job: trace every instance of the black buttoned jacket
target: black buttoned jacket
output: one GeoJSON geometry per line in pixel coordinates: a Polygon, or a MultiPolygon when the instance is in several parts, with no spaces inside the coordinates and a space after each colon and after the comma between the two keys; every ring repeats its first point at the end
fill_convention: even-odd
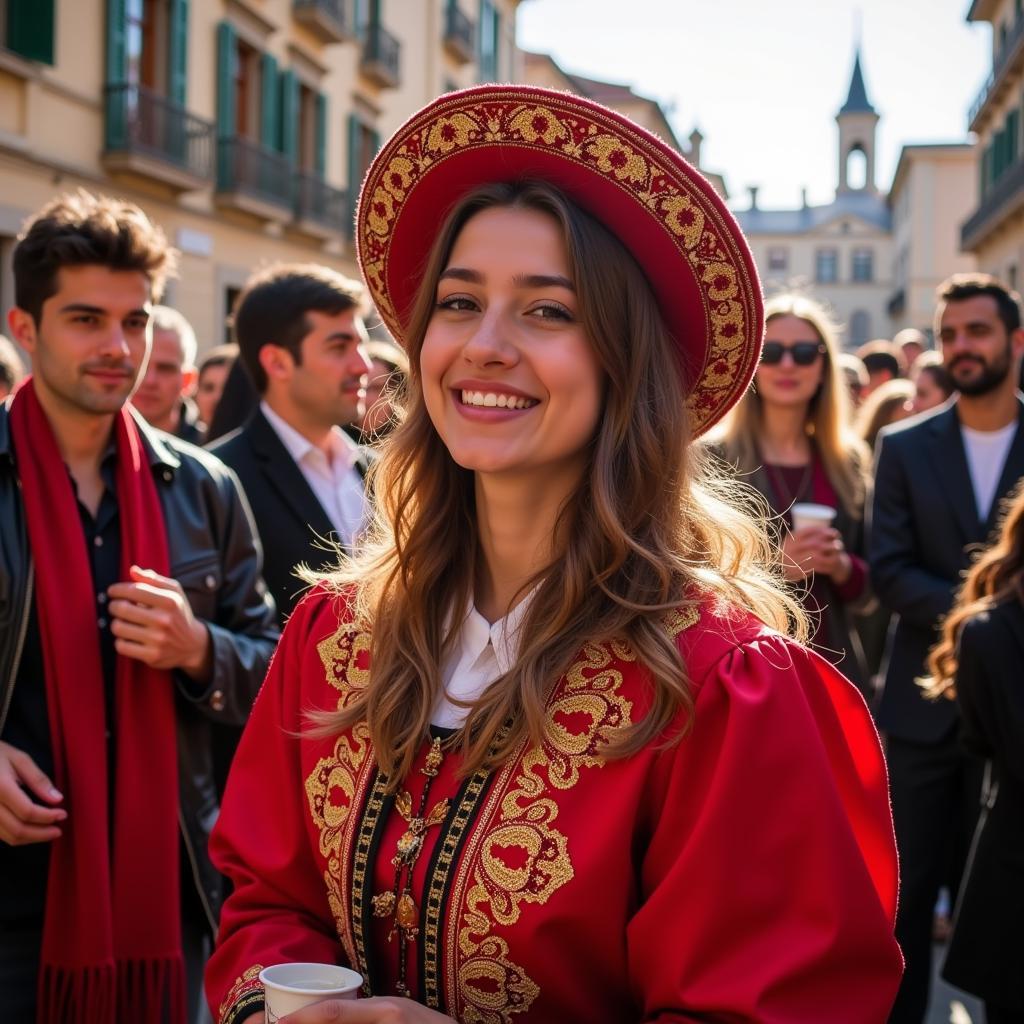
{"type": "MultiPolygon", "coordinates": [[[[222,894],[220,877],[208,859],[207,842],[218,812],[210,755],[211,723],[243,724],[264,675],[278,637],[274,605],[261,579],[261,555],[248,508],[231,471],[209,453],[151,427],[134,413],[162,505],[170,558],[170,575],[181,583],[195,616],[207,625],[212,645],[212,675],[204,690],[175,672],[181,829],[191,862],[191,870],[211,923],[215,926],[222,894]]],[[[0,405],[0,737],[14,689],[32,602],[33,570],[7,405],[0,405]]]]}

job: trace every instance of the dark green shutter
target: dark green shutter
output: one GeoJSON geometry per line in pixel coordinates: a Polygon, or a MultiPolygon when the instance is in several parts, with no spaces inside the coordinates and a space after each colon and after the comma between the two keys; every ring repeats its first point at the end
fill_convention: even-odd
{"type": "Polygon", "coordinates": [[[8,49],[26,58],[50,65],[54,65],[55,0],[8,0],[6,34],[6,45],[8,49]]]}
{"type": "Polygon", "coordinates": [[[315,134],[314,157],[314,168],[316,175],[322,179],[326,178],[326,158],[328,99],[323,93],[317,93],[315,100],[315,134]]]}
{"type": "Polygon", "coordinates": [[[172,0],[170,12],[169,69],[168,95],[171,101],[181,107],[185,107],[187,102],[187,61],[189,0],[172,0]]]}
{"type": "Polygon", "coordinates": [[[218,140],[217,187],[221,190],[230,190],[235,182],[231,163],[232,141],[236,133],[236,111],[235,78],[237,55],[237,37],[235,27],[229,22],[223,21],[218,24],[217,35],[217,134],[218,140]]]}
{"type": "Polygon", "coordinates": [[[119,151],[127,144],[127,91],[125,87],[127,75],[126,60],[126,25],[127,19],[126,0],[107,0],[106,27],[106,100],[105,147],[107,151],[119,151]]]}
{"type": "Polygon", "coordinates": [[[293,71],[289,69],[280,73],[281,85],[280,89],[281,111],[280,151],[294,164],[298,159],[299,105],[299,82],[293,71]]]}
{"type": "Polygon", "coordinates": [[[502,81],[501,70],[500,52],[501,34],[501,17],[500,12],[495,6],[492,10],[492,27],[491,25],[493,58],[492,59],[492,77],[494,81],[502,81]]]}
{"type": "Polygon", "coordinates": [[[360,121],[355,114],[348,114],[348,189],[347,193],[350,215],[354,218],[363,169],[360,164],[359,159],[360,121]]]}

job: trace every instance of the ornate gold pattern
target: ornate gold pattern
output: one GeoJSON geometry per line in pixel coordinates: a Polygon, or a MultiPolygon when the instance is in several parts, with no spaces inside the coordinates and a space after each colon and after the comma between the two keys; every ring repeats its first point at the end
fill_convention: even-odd
{"type": "MultiPolygon", "coordinates": [[[[566,837],[553,826],[559,812],[553,791],[570,789],[578,783],[581,769],[603,765],[602,749],[618,732],[632,725],[632,703],[619,692],[624,677],[615,664],[636,662],[635,655],[625,643],[612,642],[585,647],[553,692],[548,704],[545,743],[521,751],[498,777],[478,829],[466,851],[451,898],[452,930],[457,929],[457,954],[446,957],[449,989],[459,997],[458,1018],[469,1024],[509,1024],[513,1015],[527,1011],[540,992],[536,984],[510,958],[506,939],[492,934],[493,925],[511,926],[519,919],[524,905],[543,904],[574,876],[566,837]]],[[[672,612],[665,622],[674,637],[697,622],[700,614],[694,605],[672,612]]]]}
{"type": "MultiPolygon", "coordinates": [[[[371,763],[369,733],[365,724],[360,724],[336,740],[331,756],[320,759],[304,783],[311,816],[319,835],[319,852],[328,861],[324,877],[330,909],[343,947],[353,967],[365,974],[353,934],[350,907],[349,851],[352,832],[352,811],[360,806],[367,768],[371,763]]],[[[340,692],[337,708],[345,708],[369,682],[370,634],[346,623],[316,646],[329,684],[340,692]]]]}
{"type": "Polygon", "coordinates": [[[232,1024],[256,1010],[264,1001],[264,990],[258,976],[263,969],[262,965],[254,965],[245,971],[236,981],[225,997],[218,1010],[218,1024],[232,1024]]]}
{"type": "Polygon", "coordinates": [[[399,213],[420,180],[435,166],[453,155],[493,145],[544,150],[604,176],[626,191],[638,205],[637,216],[650,215],[665,231],[691,268],[703,299],[709,346],[688,400],[693,430],[698,434],[716,421],[748,385],[759,351],[759,288],[747,265],[738,232],[696,179],[657,141],[629,129],[616,116],[576,99],[538,90],[534,103],[524,102],[523,92],[495,90],[438,101],[411,121],[387,144],[373,163],[362,190],[357,221],[358,258],[374,302],[395,337],[402,337],[402,324],[391,297],[388,275],[391,236],[399,213]]]}

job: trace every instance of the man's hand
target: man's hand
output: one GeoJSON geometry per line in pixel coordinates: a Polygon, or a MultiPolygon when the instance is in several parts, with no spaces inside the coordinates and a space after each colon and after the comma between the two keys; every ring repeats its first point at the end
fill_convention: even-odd
{"type": "Polygon", "coordinates": [[[411,1000],[395,997],[375,997],[366,999],[351,1000],[331,999],[310,1005],[280,1019],[280,1024],[452,1024],[452,1019],[411,1000]]]}
{"type": "Polygon", "coordinates": [[[67,811],[55,806],[63,800],[63,796],[27,754],[0,741],[0,840],[11,845],[23,845],[54,840],[62,834],[57,824],[67,818],[67,811]],[[50,806],[42,806],[31,799],[24,789],[29,791],[50,806]]]}
{"type": "Polygon", "coordinates": [[[211,644],[209,633],[204,624],[195,618],[190,605],[178,581],[160,575],[150,570],[132,566],[130,570],[131,581],[115,583],[108,589],[109,609],[117,653],[143,662],[156,669],[180,669],[195,680],[204,680],[210,674],[211,644]]]}

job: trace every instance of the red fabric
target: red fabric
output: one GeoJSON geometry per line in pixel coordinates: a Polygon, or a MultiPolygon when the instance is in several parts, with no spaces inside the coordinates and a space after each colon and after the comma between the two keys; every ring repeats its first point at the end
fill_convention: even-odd
{"type": "MultiPolygon", "coordinates": [[[[654,745],[628,759],[579,768],[578,778],[546,775],[536,817],[563,835],[572,875],[544,898],[522,897],[513,916],[497,895],[474,905],[475,918],[454,890],[442,909],[442,1010],[458,1021],[617,1024],[711,1020],[767,1024],[883,1024],[901,977],[902,960],[893,936],[898,872],[879,740],[860,695],[832,666],[744,615],[725,622],[705,608],[700,620],[678,638],[697,695],[693,730],[667,750],[654,745]],[[525,1013],[480,1012],[487,997],[502,1005],[505,961],[513,962],[538,990],[525,1013]],[[485,931],[492,941],[473,963],[460,948],[460,938],[474,946],[485,931]],[[473,990],[458,980],[474,974],[492,987],[472,1006],[473,990]]],[[[299,606],[286,631],[242,742],[212,845],[214,860],[235,885],[222,916],[218,946],[207,970],[207,993],[214,1010],[226,1000],[220,1020],[232,1020],[232,1000],[252,997],[251,968],[290,960],[347,961],[338,933],[347,926],[325,884],[343,834],[357,824],[363,808],[346,783],[330,794],[337,830],[321,835],[312,815],[308,781],[332,759],[333,742],[296,738],[306,709],[334,707],[347,681],[326,671],[322,642],[338,630],[339,604],[317,593],[299,606]]],[[[475,843],[531,768],[523,761],[491,778],[454,873],[494,884],[475,843]]],[[[614,661],[610,667],[636,721],[649,705],[649,686],[636,662],[614,661]]],[[[395,975],[396,945],[371,921],[369,951],[382,995],[395,975]]],[[[374,861],[371,894],[387,887],[399,824],[396,814],[389,818],[374,861]]],[[[490,849],[514,875],[530,859],[514,838],[490,849]]],[[[439,832],[433,830],[417,863],[413,891],[421,894],[439,832]]],[[[429,797],[453,796],[457,785],[450,753],[429,797]]],[[[570,733],[584,720],[568,706],[556,719],[570,733]]],[[[528,885],[543,888],[547,876],[540,858],[528,885]]],[[[418,948],[410,961],[410,980],[418,984],[418,948]]],[[[551,701],[566,695],[563,679],[551,701]]]]}
{"type": "MultiPolygon", "coordinates": [[[[104,685],[91,572],[72,485],[52,430],[29,378],[13,398],[10,417],[33,560],[56,783],[68,812],[61,837],[52,844],[42,945],[38,1018],[39,1024],[108,1024],[163,1020],[166,1008],[173,1023],[184,1019],[184,978],[181,951],[177,820],[177,767],[173,691],[169,674],[124,657],[117,658],[114,805],[110,808],[105,734],[104,685]]],[[[117,449],[116,487],[121,535],[123,577],[132,563],[168,575],[169,561],[161,506],[137,429],[126,408],[114,417],[114,436],[117,449]]]]}

